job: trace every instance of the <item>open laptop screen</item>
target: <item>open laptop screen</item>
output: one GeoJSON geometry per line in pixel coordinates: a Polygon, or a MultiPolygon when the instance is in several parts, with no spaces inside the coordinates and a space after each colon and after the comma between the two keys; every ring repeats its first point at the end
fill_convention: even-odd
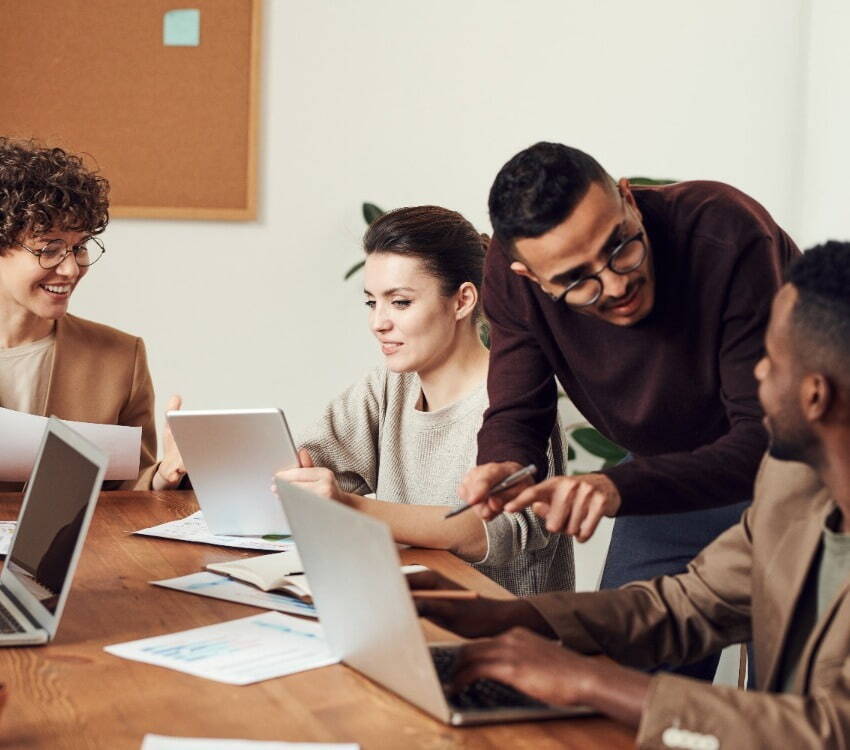
{"type": "Polygon", "coordinates": [[[92,490],[98,471],[98,466],[90,461],[52,432],[48,432],[41,459],[33,472],[29,497],[25,511],[20,518],[16,536],[6,564],[6,575],[12,574],[51,614],[55,612],[78,540],[92,490]]]}

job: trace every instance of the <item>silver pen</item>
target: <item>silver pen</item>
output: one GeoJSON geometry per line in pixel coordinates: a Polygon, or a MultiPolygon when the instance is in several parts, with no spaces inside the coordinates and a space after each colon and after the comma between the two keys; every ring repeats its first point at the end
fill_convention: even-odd
{"type": "MultiPolygon", "coordinates": [[[[493,495],[513,487],[527,477],[534,476],[537,472],[537,468],[534,464],[530,464],[511,474],[491,488],[488,494],[493,495]]],[[[449,519],[473,507],[475,504],[466,504],[444,515],[444,519],[449,519]]]]}

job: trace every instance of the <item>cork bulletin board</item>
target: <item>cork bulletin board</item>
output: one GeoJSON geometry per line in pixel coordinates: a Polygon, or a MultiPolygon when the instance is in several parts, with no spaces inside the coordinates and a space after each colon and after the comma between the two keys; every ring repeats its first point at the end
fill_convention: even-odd
{"type": "Polygon", "coordinates": [[[250,220],[256,217],[256,178],[259,76],[260,0],[0,0],[0,25],[4,30],[0,53],[0,135],[28,139],[80,153],[111,182],[111,215],[125,217],[250,220]]]}

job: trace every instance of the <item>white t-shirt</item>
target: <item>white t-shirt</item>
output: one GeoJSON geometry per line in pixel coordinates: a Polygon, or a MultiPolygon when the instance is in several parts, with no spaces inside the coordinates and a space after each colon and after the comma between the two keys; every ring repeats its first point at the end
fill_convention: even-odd
{"type": "Polygon", "coordinates": [[[20,346],[7,349],[0,349],[0,406],[25,413],[42,414],[45,408],[55,345],[55,331],[46,337],[20,346]]]}

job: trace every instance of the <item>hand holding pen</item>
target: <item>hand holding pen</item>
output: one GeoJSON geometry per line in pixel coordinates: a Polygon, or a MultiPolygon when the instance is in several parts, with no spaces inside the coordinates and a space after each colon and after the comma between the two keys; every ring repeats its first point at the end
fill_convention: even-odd
{"type": "Polygon", "coordinates": [[[533,477],[537,472],[537,467],[533,464],[529,464],[506,477],[490,488],[485,496],[481,501],[468,503],[452,511],[445,515],[445,519],[451,518],[471,508],[490,497],[494,495],[516,486],[522,482],[527,478],[533,477]]]}

